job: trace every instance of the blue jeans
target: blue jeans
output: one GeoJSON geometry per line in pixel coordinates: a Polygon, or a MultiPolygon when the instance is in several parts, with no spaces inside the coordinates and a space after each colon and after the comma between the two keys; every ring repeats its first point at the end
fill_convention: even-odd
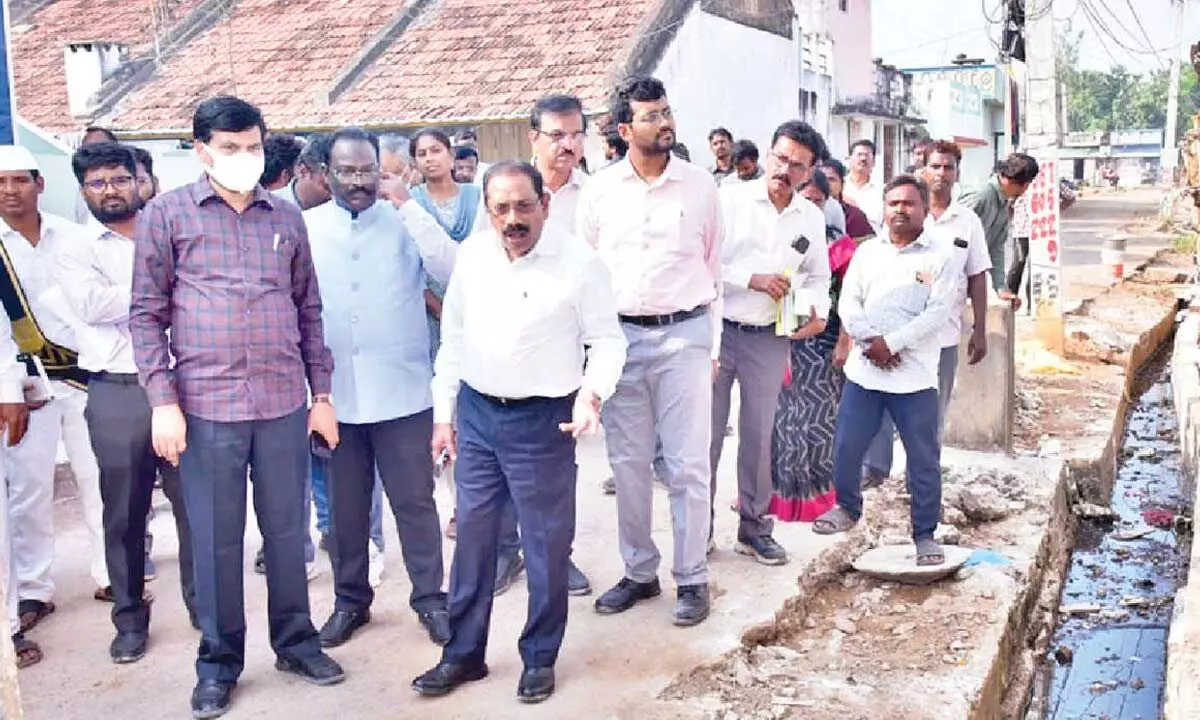
{"type": "MultiPolygon", "coordinates": [[[[316,510],[318,532],[325,536],[329,532],[330,522],[329,499],[327,480],[329,460],[313,455],[312,460],[312,500],[316,510]]],[[[382,524],[382,483],[377,468],[370,515],[370,538],[381,553],[385,548],[382,524]]]]}
{"type": "Polygon", "coordinates": [[[938,436],[938,391],[932,388],[913,393],[895,394],[868,390],[847,379],[844,385],[838,415],[834,443],[834,474],[838,505],[856,522],[862,514],[861,470],[867,450],[880,427],[885,412],[892,417],[904,446],[907,458],[907,486],[911,499],[911,522],[914,541],[932,538],[940,518],[941,506],[940,442],[938,436]]]}

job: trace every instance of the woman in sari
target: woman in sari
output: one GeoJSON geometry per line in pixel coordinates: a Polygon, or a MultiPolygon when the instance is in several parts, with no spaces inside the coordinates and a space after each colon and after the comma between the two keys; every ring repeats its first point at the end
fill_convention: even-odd
{"type": "MultiPolygon", "coordinates": [[[[826,328],[821,334],[811,338],[792,341],[790,360],[776,414],[772,440],[772,480],[774,490],[768,512],[783,522],[811,522],[836,504],[833,483],[833,442],[842,377],[834,359],[841,326],[836,314],[837,298],[845,270],[857,244],[849,237],[832,227],[827,229],[831,272],[831,307],[826,328]]],[[[801,192],[823,210],[831,195],[828,179],[818,169],[810,182],[801,192]]]]}

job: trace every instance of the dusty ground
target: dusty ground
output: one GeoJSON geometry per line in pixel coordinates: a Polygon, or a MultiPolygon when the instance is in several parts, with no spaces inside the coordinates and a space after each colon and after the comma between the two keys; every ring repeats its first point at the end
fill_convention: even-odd
{"type": "MultiPolygon", "coordinates": [[[[1089,362],[1081,375],[1021,380],[1018,457],[1009,458],[947,450],[944,460],[953,484],[966,485],[982,474],[1006,491],[1006,518],[983,524],[948,516],[961,525],[962,544],[998,552],[1004,564],[979,566],[956,579],[923,589],[895,587],[841,573],[851,554],[872,542],[897,542],[907,534],[907,509],[898,482],[868,500],[869,523],[860,532],[835,540],[817,537],[804,525],[780,525],[775,535],[793,555],[790,566],[765,568],[732,553],[736,517],[724,509],[734,487],[731,464],[737,438],[729,439],[718,492],[717,532],[720,548],[713,558],[714,613],[703,626],[685,631],[669,625],[669,596],[618,617],[600,617],[590,610],[593,598],[573,599],[566,643],[558,666],[559,692],[550,703],[529,709],[513,700],[520,664],[514,646],[524,615],[525,594],[520,586],[496,601],[489,661],[493,676],[440,701],[423,702],[407,688],[411,678],[435,662],[439,653],[422,634],[405,604],[408,589],[389,517],[388,569],[368,629],[334,654],[346,667],[350,678],[339,688],[317,689],[275,673],[265,635],[265,594],[263,580],[246,570],[248,659],[230,718],[629,718],[758,717],[909,719],[967,717],[973,699],[996,658],[1000,634],[1045,530],[1049,497],[1061,458],[1092,446],[1110,430],[1121,373],[1116,365],[1089,362]],[[743,638],[764,644],[752,650],[741,649],[743,638]]],[[[31,634],[48,652],[45,663],[20,674],[27,718],[53,720],[186,717],[196,640],[178,599],[173,529],[166,511],[154,521],[158,571],[150,656],[136,666],[116,667],[107,660],[108,607],[92,600],[76,500],[65,491],[56,508],[58,611],[31,634]]],[[[601,591],[620,577],[614,502],[597,488],[607,470],[598,438],[580,446],[579,532],[575,557],[601,591]]],[[[1086,222],[1109,226],[1146,208],[1146,198],[1092,208],[1087,197],[1075,209],[1086,222]]],[[[1152,289],[1153,303],[1136,294],[1113,305],[1132,309],[1121,332],[1137,332],[1161,297],[1152,289]]],[[[327,559],[320,557],[326,572],[310,586],[317,624],[331,611],[332,591],[327,559]]],[[[656,492],[655,535],[668,558],[671,546],[665,494],[656,492]]],[[[253,526],[246,534],[246,567],[259,540],[253,526]]],[[[448,498],[439,489],[442,511],[449,510],[448,498]]],[[[664,589],[670,594],[669,574],[663,571],[664,589]]]]}

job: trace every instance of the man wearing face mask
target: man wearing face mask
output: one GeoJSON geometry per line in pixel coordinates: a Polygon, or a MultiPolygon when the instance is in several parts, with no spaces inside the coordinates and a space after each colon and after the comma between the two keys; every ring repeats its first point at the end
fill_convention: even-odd
{"type": "Polygon", "coordinates": [[[197,181],[154,198],[141,213],[137,227],[130,326],[136,364],[151,405],[152,442],[157,454],[181,469],[185,502],[192,527],[197,614],[202,634],[196,666],[198,681],[191,698],[193,718],[214,718],[226,713],[245,662],[245,630],[242,565],[247,473],[253,477],[254,504],[265,546],[270,638],[278,669],[321,686],[343,681],[343,669],[324,653],[310,616],[304,558],[305,515],[303,511],[311,434],[333,449],[340,439],[331,396],[332,355],[325,346],[320,295],[303,218],[297,206],[274,197],[260,186],[266,125],[258,108],[234,97],[220,96],[200,103],[192,121],[196,150],[206,173],[197,181]]]}
{"type": "Polygon", "coordinates": [[[334,611],[320,632],[324,647],[340,646],[369,621],[374,594],[368,581],[368,533],[376,466],[396,520],[405,564],[412,585],[410,605],[433,642],[444,645],[450,634],[443,580],[441,533],[434,495],[433,461],[427,448],[433,425],[429,336],[424,307],[424,272],[444,283],[449,281],[458,247],[410,195],[403,179],[392,179],[381,188],[377,137],[358,128],[345,128],[332,135],[328,176],[334,201],[305,212],[305,220],[312,238],[313,260],[321,284],[326,335],[334,358],[333,390],[339,401],[339,445],[331,454],[329,492],[331,520],[328,548],[333,567],[336,599],[334,611]]]}
{"type": "MultiPolygon", "coordinates": [[[[804,122],[796,120],[783,123],[775,132],[762,177],[745,183],[723,186],[720,193],[725,242],[722,248],[722,276],[724,280],[723,329],[718,373],[713,387],[710,496],[715,500],[718,468],[728,420],[733,382],[737,380],[740,392],[738,456],[737,460],[739,528],[735,550],[769,566],[787,563],[787,553],[772,537],[773,522],[766,516],[772,491],[770,456],[773,425],[784,373],[789,360],[790,338],[775,334],[779,303],[796,288],[803,288],[813,298],[829,296],[830,274],[823,212],[796,190],[810,179],[816,160],[827,152],[823,138],[804,122]]],[[[794,341],[817,336],[825,329],[825,319],[806,301],[806,306],[795,308],[810,319],[790,336],[794,341]]]]}

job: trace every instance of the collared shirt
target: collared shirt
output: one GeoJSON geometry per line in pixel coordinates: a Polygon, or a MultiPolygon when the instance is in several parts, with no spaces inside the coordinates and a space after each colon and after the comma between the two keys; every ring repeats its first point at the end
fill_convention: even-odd
{"type": "Polygon", "coordinates": [[[974,192],[964,193],[959,202],[974,211],[981,221],[985,232],[986,242],[992,267],[992,284],[994,289],[998,291],[1006,288],[1005,268],[1005,248],[1008,238],[1009,225],[1012,212],[1012,204],[1002,193],[998,179],[994,175],[985,186],[974,192]]]}
{"type": "Polygon", "coordinates": [[[334,359],[333,392],[339,421],[352,424],[374,423],[413,415],[432,407],[430,336],[424,301],[425,271],[441,283],[448,283],[458,248],[433,217],[411,199],[398,211],[390,202],[378,201],[356,217],[333,201],[304,212],[321,292],[325,337],[334,359]]]}
{"type": "Polygon", "coordinates": [[[948,249],[954,261],[953,265],[959,269],[960,283],[956,286],[949,318],[947,324],[939,334],[939,347],[954,347],[960,343],[963,318],[968,292],[967,279],[991,269],[983,227],[977,216],[963,205],[952,204],[936,219],[931,213],[926,220],[926,225],[939,231],[949,243],[948,249]],[[966,247],[959,247],[956,243],[961,240],[966,243],[966,247]]]}
{"type": "Polygon", "coordinates": [[[946,324],[961,273],[937,232],[927,230],[905,248],[895,247],[888,234],[863,242],[857,249],[845,276],[838,306],[838,312],[844,327],[855,342],[845,366],[845,377],[866,389],[896,394],[906,394],[937,387],[940,352],[937,334],[946,324]],[[865,339],[882,335],[889,349],[900,356],[899,366],[886,370],[874,366],[862,353],[865,339]]]}
{"type": "MultiPolygon", "coordinates": [[[[547,189],[551,196],[551,200],[548,221],[556,225],[564,232],[571,234],[575,232],[578,204],[587,176],[577,168],[572,170],[567,182],[556,191],[547,189]]],[[[477,224],[475,229],[477,233],[487,228],[477,224]]]]}
{"type": "Polygon", "coordinates": [[[153,407],[179,403],[186,412],[217,423],[272,419],[286,415],[305,405],[309,387],[314,395],[330,393],[333,359],[323,339],[320,295],[303,218],[297,205],[280,201],[259,186],[251,203],[240,215],[217,194],[206,177],[157,197],[141,212],[136,235],[130,327],[139,374],[153,407]],[[169,363],[169,353],[176,359],[173,369],[169,363]]]}
{"type": "Polygon", "coordinates": [[[755,274],[782,274],[793,272],[792,285],[813,289],[819,295],[829,296],[831,276],[825,232],[825,220],[822,211],[800,194],[794,194],[791,203],[780,213],[770,200],[766,180],[761,179],[743,184],[723,187],[720,192],[724,239],[722,257],[724,285],[723,316],[733,321],[761,326],[775,323],[779,304],[765,293],[749,289],[750,277],[755,274]],[[803,236],[808,243],[798,242],[803,236]],[[802,254],[796,247],[805,247],[802,254]]]}
{"type": "Polygon", "coordinates": [[[23,382],[27,372],[23,364],[16,360],[19,350],[12,335],[11,323],[0,323],[0,369],[0,403],[16,404],[24,402],[23,382]]]}
{"type": "Polygon", "coordinates": [[[625,363],[626,340],[618,322],[611,280],[604,264],[586,244],[551,224],[547,224],[538,243],[526,256],[510,261],[494,229],[474,234],[462,243],[443,306],[442,338],[433,385],[435,423],[451,423],[460,382],[482,393],[504,398],[563,397],[580,388],[605,400],[613,395],[625,363]],[[584,345],[590,347],[584,369],[584,345]]]}
{"type": "Polygon", "coordinates": [[[134,242],[106,227],[93,218],[86,227],[79,241],[62,245],[58,252],[59,280],[67,303],[86,329],[78,333],[80,367],[94,372],[137,373],[129,330],[129,317],[134,257],[134,242]]]}
{"type": "Polygon", "coordinates": [[[855,205],[861,210],[877,233],[881,232],[884,226],[883,219],[884,211],[883,187],[873,181],[861,186],[857,185],[847,176],[843,186],[843,199],[855,205]]]}
{"type": "Polygon", "coordinates": [[[730,176],[736,177],[736,169],[731,163],[728,168],[724,169],[721,168],[717,165],[713,165],[708,168],[708,171],[716,182],[719,184],[725,179],[730,176]]]}
{"type": "Polygon", "coordinates": [[[618,312],[635,316],[667,314],[712,303],[714,331],[713,358],[719,358],[722,225],[720,219],[717,186],[701,167],[671,157],[662,175],[648,183],[639,176],[627,158],[590,178],[583,190],[577,210],[577,236],[595,248],[611,272],[618,312]]]}
{"type": "Polygon", "coordinates": [[[761,166],[757,166],[754,174],[751,178],[744,179],[735,171],[728,173],[718,180],[718,184],[722,187],[748,183],[760,179],[763,175],[763,170],[761,166]]]}
{"type": "Polygon", "coordinates": [[[78,352],[78,345],[71,317],[63,313],[57,265],[59,249],[67,245],[80,242],[84,227],[61,217],[42,211],[40,240],[35,247],[19,233],[0,220],[0,240],[8,254],[37,324],[46,338],[56,344],[78,352]]]}

